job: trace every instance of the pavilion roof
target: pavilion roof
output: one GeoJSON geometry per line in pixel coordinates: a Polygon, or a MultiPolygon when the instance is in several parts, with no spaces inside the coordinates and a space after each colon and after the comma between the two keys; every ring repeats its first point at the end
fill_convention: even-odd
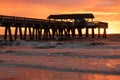
{"type": "Polygon", "coordinates": [[[51,15],[46,18],[51,19],[80,19],[83,18],[81,19],[86,18],[95,18],[93,14],[91,13],[84,13],[82,14],[61,14],[55,15],[51,15]]]}

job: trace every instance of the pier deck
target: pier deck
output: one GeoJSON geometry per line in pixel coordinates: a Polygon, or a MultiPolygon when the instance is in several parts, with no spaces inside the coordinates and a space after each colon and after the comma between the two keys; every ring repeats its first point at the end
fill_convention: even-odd
{"type": "Polygon", "coordinates": [[[98,28],[98,38],[100,38],[100,29],[104,29],[102,38],[103,37],[104,38],[108,37],[106,35],[106,30],[108,27],[108,23],[106,22],[94,22],[93,20],[95,17],[91,13],[89,14],[67,14],[55,15],[51,15],[46,18],[48,19],[38,19],[34,18],[18,17],[12,16],[0,15],[0,27],[4,27],[5,28],[4,35],[4,40],[18,40],[18,35],[20,35],[20,40],[27,40],[27,37],[25,36],[29,35],[29,40],[35,40],[50,39],[54,39],[55,37],[62,38],[70,38],[81,37],[83,36],[82,29],[86,29],[86,32],[85,37],[89,37],[89,29],[93,30],[92,31],[92,38],[95,38],[95,34],[94,29],[98,28]],[[12,34],[11,28],[14,28],[14,32],[16,33],[12,34]],[[14,37],[11,36],[15,35],[14,36],[14,37]],[[80,36],[75,36],[78,35],[80,36]],[[77,29],[77,33],[76,31],[77,29]]]}

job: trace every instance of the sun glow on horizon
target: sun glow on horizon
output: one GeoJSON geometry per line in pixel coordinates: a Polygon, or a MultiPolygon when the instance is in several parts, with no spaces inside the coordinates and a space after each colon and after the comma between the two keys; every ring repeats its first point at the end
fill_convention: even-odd
{"type": "MultiPolygon", "coordinates": [[[[87,3],[91,1],[92,0],[61,0],[57,1],[49,0],[2,0],[0,3],[0,7],[1,7],[0,11],[0,15],[5,15],[26,17],[35,18],[39,18],[45,19],[51,14],[63,14],[68,13],[66,14],[79,13],[93,13],[95,17],[94,21],[99,21],[108,22],[109,25],[107,31],[108,34],[115,33],[119,33],[120,35],[120,17],[119,19],[120,13],[120,4],[119,6],[120,0],[114,1],[116,0],[94,0],[90,3],[87,3]]],[[[0,34],[3,34],[4,32],[5,31],[1,31],[0,34]]],[[[0,30],[4,30],[5,29],[1,29],[0,27],[0,30]]]]}

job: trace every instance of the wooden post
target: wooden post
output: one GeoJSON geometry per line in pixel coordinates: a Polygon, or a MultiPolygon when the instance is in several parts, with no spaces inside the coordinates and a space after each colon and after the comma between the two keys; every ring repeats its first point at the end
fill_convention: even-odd
{"type": "Polygon", "coordinates": [[[59,36],[58,29],[57,27],[56,32],[56,36],[58,37],[59,36]]]}
{"type": "Polygon", "coordinates": [[[42,40],[44,33],[43,35],[43,30],[45,29],[41,28],[41,38],[42,40]]]}
{"type": "Polygon", "coordinates": [[[45,38],[48,39],[48,29],[46,27],[45,32],[45,38]]]}
{"type": "Polygon", "coordinates": [[[35,28],[36,32],[36,41],[38,38],[38,28],[35,28]]]}
{"type": "Polygon", "coordinates": [[[48,39],[50,35],[49,34],[49,29],[48,27],[46,31],[47,35],[47,39],[48,39]]]}
{"type": "Polygon", "coordinates": [[[86,37],[89,37],[89,30],[90,29],[86,28],[86,37]]]}
{"type": "Polygon", "coordinates": [[[92,30],[92,38],[95,38],[94,29],[93,27],[92,30]]]}
{"type": "Polygon", "coordinates": [[[48,39],[48,29],[46,27],[45,32],[45,38],[48,39]]]}
{"type": "Polygon", "coordinates": [[[42,35],[44,35],[43,37],[45,40],[46,36],[46,31],[47,30],[43,29],[44,30],[44,34],[42,35]]]}
{"type": "Polygon", "coordinates": [[[59,27],[58,32],[59,34],[57,35],[61,36],[61,29],[59,27]]]}
{"type": "Polygon", "coordinates": [[[80,28],[78,28],[78,31],[79,37],[82,37],[82,29],[80,28]]]}
{"type": "Polygon", "coordinates": [[[100,38],[100,28],[98,28],[98,38],[100,38]]]}
{"type": "Polygon", "coordinates": [[[67,31],[67,37],[70,38],[70,28],[68,28],[67,31]]]}
{"type": "Polygon", "coordinates": [[[26,40],[26,39],[27,27],[25,27],[24,34],[24,40],[26,40]]]}
{"type": "Polygon", "coordinates": [[[106,28],[104,28],[103,37],[103,38],[107,38],[106,33],[106,28]]]}
{"type": "Polygon", "coordinates": [[[33,26],[32,38],[34,41],[35,32],[35,28],[33,26]]]}
{"type": "Polygon", "coordinates": [[[22,33],[22,29],[21,28],[23,27],[19,27],[20,39],[21,40],[23,40],[22,33]]]}
{"type": "Polygon", "coordinates": [[[75,37],[75,28],[72,28],[72,37],[75,37]]]}
{"type": "Polygon", "coordinates": [[[20,40],[22,40],[23,39],[22,34],[22,32],[21,27],[17,27],[19,26],[15,27],[15,32],[14,39],[17,40],[18,34],[17,36],[18,30],[19,29],[20,40]]]}
{"type": "Polygon", "coordinates": [[[11,30],[10,26],[8,27],[9,35],[9,40],[12,41],[12,37],[11,30]]]}
{"type": "Polygon", "coordinates": [[[63,27],[61,30],[61,35],[63,38],[63,27]]]}
{"type": "Polygon", "coordinates": [[[15,27],[15,34],[14,39],[17,40],[17,37],[18,27],[15,27]]]}
{"type": "Polygon", "coordinates": [[[29,27],[29,39],[32,40],[31,29],[31,27],[29,27]]]}
{"type": "Polygon", "coordinates": [[[41,29],[37,28],[37,39],[39,40],[41,37],[40,30],[41,29]]]}
{"type": "Polygon", "coordinates": [[[66,38],[67,36],[67,28],[64,29],[65,35],[66,38]]]}
{"type": "Polygon", "coordinates": [[[38,38],[41,39],[42,35],[42,29],[38,29],[38,38]]]}
{"type": "Polygon", "coordinates": [[[4,39],[5,40],[7,40],[7,27],[5,27],[4,39]]]}
{"type": "Polygon", "coordinates": [[[4,40],[7,40],[7,31],[9,35],[9,40],[12,41],[12,37],[11,30],[10,26],[6,25],[8,26],[5,26],[5,31],[4,36],[4,40]]]}
{"type": "Polygon", "coordinates": [[[63,37],[63,29],[61,28],[59,28],[59,36],[62,37],[63,37]]]}
{"type": "Polygon", "coordinates": [[[52,28],[52,38],[54,38],[55,34],[55,30],[56,29],[52,28]]]}
{"type": "Polygon", "coordinates": [[[49,27],[49,32],[48,32],[49,34],[49,38],[51,38],[51,34],[50,29],[49,27]]]}
{"type": "Polygon", "coordinates": [[[105,38],[107,38],[107,32],[105,27],[104,30],[105,38]]]}

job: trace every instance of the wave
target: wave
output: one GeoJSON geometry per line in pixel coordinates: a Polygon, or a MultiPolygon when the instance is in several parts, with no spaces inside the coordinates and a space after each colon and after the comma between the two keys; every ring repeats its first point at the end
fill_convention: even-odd
{"type": "Polygon", "coordinates": [[[110,54],[106,56],[107,55],[92,55],[90,54],[84,55],[84,53],[77,53],[73,52],[75,53],[71,52],[65,52],[59,53],[61,52],[53,53],[42,53],[28,52],[22,52],[16,51],[18,52],[14,51],[7,51],[4,53],[1,51],[0,50],[1,55],[10,55],[15,56],[13,55],[18,56],[42,56],[55,57],[67,57],[80,58],[90,58],[94,59],[92,58],[101,59],[119,59],[120,57],[120,55],[115,55],[117,54],[112,55],[110,54]]]}
{"type": "Polygon", "coordinates": [[[99,74],[115,75],[120,75],[120,72],[118,71],[107,71],[103,70],[105,71],[99,70],[84,70],[80,69],[66,68],[59,68],[51,66],[41,65],[33,65],[23,64],[19,64],[5,63],[1,63],[0,66],[4,66],[18,68],[30,68],[39,69],[52,71],[65,72],[72,72],[85,73],[99,74]]]}
{"type": "Polygon", "coordinates": [[[85,48],[90,49],[120,49],[120,43],[119,42],[115,42],[103,40],[97,41],[79,41],[81,40],[77,41],[72,40],[74,41],[48,41],[50,42],[46,41],[41,41],[43,42],[35,41],[25,41],[19,40],[21,41],[2,41],[0,42],[0,46],[13,46],[11,47],[18,46],[31,46],[37,49],[43,49],[58,48],[62,49],[65,48],[63,49],[68,48],[83,48],[87,49],[85,48]]]}

